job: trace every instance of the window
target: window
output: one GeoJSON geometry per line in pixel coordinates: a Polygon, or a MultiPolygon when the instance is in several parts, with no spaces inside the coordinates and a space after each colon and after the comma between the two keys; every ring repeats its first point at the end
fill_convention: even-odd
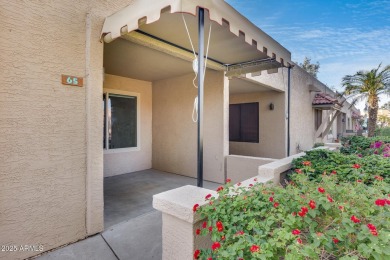
{"type": "Polygon", "coordinates": [[[242,142],[248,142],[259,143],[259,102],[254,103],[231,104],[229,107],[229,141],[242,142]]]}
{"type": "Polygon", "coordinates": [[[315,110],[315,130],[318,130],[322,123],[322,110],[316,109],[315,110]]]}
{"type": "Polygon", "coordinates": [[[138,99],[137,95],[125,95],[107,92],[103,96],[104,118],[103,148],[107,150],[125,148],[134,148],[138,146],[138,108],[137,103],[138,99]]]}

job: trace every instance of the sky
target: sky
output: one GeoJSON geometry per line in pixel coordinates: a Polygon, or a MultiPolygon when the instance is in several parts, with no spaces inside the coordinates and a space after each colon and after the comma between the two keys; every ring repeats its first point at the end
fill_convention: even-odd
{"type": "MultiPolygon", "coordinates": [[[[385,65],[390,65],[390,0],[379,0],[375,1],[367,0],[298,0],[291,1],[286,0],[225,0],[257,26],[289,50],[292,54],[292,61],[301,63],[306,55],[314,63],[318,61],[320,65],[318,79],[330,87],[342,90],[341,81],[343,76],[353,74],[360,70],[369,70],[375,68],[381,63],[385,65]]],[[[389,99],[383,98],[382,103],[389,99]]]]}

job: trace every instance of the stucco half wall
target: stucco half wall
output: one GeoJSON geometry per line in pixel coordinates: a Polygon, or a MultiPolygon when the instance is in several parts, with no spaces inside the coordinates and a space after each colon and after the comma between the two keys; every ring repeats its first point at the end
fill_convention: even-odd
{"type": "MultiPolygon", "coordinates": [[[[157,81],[153,82],[153,152],[152,165],[154,169],[175,173],[192,177],[196,177],[197,169],[197,124],[192,121],[194,99],[197,95],[197,90],[192,83],[194,77],[193,73],[186,75],[157,81]]],[[[227,131],[224,113],[226,113],[225,104],[227,101],[224,95],[227,89],[224,84],[224,77],[223,72],[219,72],[207,70],[205,80],[204,107],[204,178],[209,181],[220,182],[224,182],[225,157],[225,151],[224,147],[228,145],[224,133],[227,131]]]]}
{"type": "Polygon", "coordinates": [[[106,74],[104,81],[104,91],[109,89],[123,91],[120,93],[131,95],[131,93],[135,93],[139,95],[139,99],[138,99],[140,111],[139,112],[139,121],[140,125],[139,130],[139,148],[133,151],[129,151],[120,149],[117,151],[114,150],[110,151],[105,150],[104,155],[104,175],[105,177],[137,171],[148,169],[152,168],[152,82],[144,81],[106,74]]]}

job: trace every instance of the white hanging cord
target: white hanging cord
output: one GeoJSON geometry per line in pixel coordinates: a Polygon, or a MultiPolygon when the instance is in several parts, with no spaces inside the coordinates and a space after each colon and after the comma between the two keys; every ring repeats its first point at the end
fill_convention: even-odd
{"type": "Polygon", "coordinates": [[[194,56],[195,60],[197,58],[196,54],[192,41],[188,28],[186,21],[182,12],[182,17],[185,27],[187,33],[192,49],[194,56]]]}
{"type": "MultiPolygon", "coordinates": [[[[206,72],[208,57],[209,48],[210,42],[212,25],[210,21],[210,25],[209,32],[208,41],[207,45],[205,62],[204,67],[204,72],[202,81],[204,82],[204,80],[206,72]]],[[[194,105],[192,115],[192,119],[194,123],[196,123],[198,119],[198,96],[196,96],[194,101],[194,105]]],[[[197,70],[194,69],[195,73],[195,77],[193,81],[193,84],[196,89],[197,87],[194,81],[197,77],[197,70]]],[[[195,62],[197,66],[197,64],[198,62],[194,60],[193,65],[193,67],[195,62]]]]}
{"type": "Polygon", "coordinates": [[[194,123],[196,123],[198,119],[198,96],[196,96],[194,100],[194,105],[192,115],[192,119],[194,123]]]}
{"type": "Polygon", "coordinates": [[[202,79],[204,83],[204,80],[206,72],[208,57],[209,48],[211,35],[212,24],[210,20],[210,22],[209,32],[208,39],[206,53],[204,68],[203,79],[202,79]]]}
{"type": "MultiPolygon", "coordinates": [[[[198,60],[194,47],[189,31],[188,26],[184,17],[183,13],[182,12],[182,17],[185,27],[191,46],[194,55],[193,66],[193,70],[195,74],[195,76],[192,81],[195,88],[198,88],[195,82],[198,76],[198,60]]],[[[212,24],[210,21],[210,25],[208,39],[207,45],[206,54],[204,65],[204,71],[202,81],[204,83],[205,76],[207,67],[208,55],[210,43],[212,24]]],[[[198,97],[199,96],[195,97],[193,110],[192,117],[193,122],[197,123],[198,117],[198,97]]]]}
{"type": "Polygon", "coordinates": [[[198,72],[197,70],[198,66],[197,56],[195,51],[191,37],[189,31],[188,26],[187,24],[184,16],[183,13],[181,13],[182,17],[185,27],[188,37],[190,42],[194,57],[193,64],[193,68],[195,75],[192,82],[194,87],[197,88],[197,86],[195,82],[197,78],[198,72]]]}

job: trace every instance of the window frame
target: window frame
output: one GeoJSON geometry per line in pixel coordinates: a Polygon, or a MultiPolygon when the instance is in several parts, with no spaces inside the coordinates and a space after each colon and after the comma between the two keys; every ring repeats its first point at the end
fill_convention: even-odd
{"type": "Polygon", "coordinates": [[[104,154],[108,154],[128,152],[135,151],[140,151],[141,147],[141,132],[140,121],[141,123],[140,117],[141,113],[140,112],[140,108],[141,98],[140,93],[133,92],[113,89],[105,88],[103,90],[103,95],[106,95],[106,99],[103,114],[103,120],[105,120],[104,124],[106,132],[106,134],[105,132],[106,138],[105,142],[106,148],[103,147],[104,154]],[[135,147],[117,148],[110,149],[108,145],[109,143],[108,137],[109,135],[108,120],[108,116],[104,117],[104,113],[108,113],[108,102],[110,94],[115,95],[127,96],[132,97],[136,97],[137,101],[137,107],[136,105],[137,111],[137,138],[136,136],[137,142],[137,146],[135,147]]]}
{"type": "Polygon", "coordinates": [[[319,109],[314,109],[314,127],[316,132],[319,129],[323,122],[323,110],[319,109]]]}

